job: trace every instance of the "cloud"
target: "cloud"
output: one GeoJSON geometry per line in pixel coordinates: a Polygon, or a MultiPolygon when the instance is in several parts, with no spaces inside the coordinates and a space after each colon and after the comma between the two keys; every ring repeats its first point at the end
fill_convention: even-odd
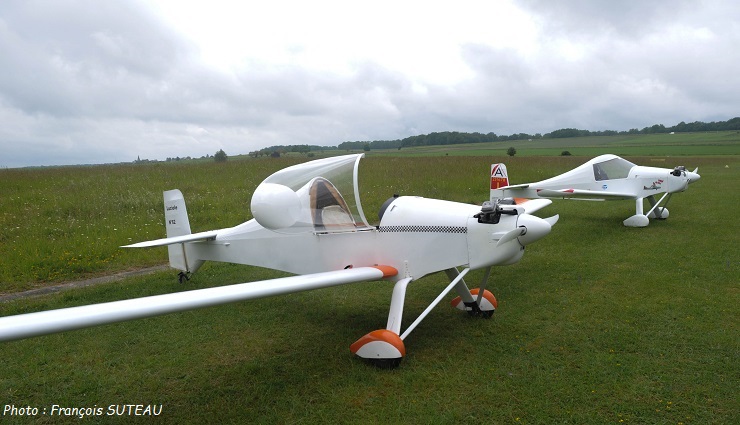
{"type": "Polygon", "coordinates": [[[544,0],[524,0],[522,3],[529,12],[538,16],[544,31],[555,36],[565,36],[569,38],[586,39],[600,34],[623,39],[637,39],[668,23],[693,15],[697,8],[707,7],[703,3],[692,0],[658,0],[647,2],[639,0],[625,0],[617,2],[606,0],[568,0],[555,2],[544,0]]]}
{"type": "Polygon", "coordinates": [[[734,74],[740,60],[733,52],[740,41],[740,6],[709,1],[649,2],[570,1],[556,2],[532,0],[521,3],[465,1],[451,5],[422,2],[395,7],[383,1],[359,11],[356,6],[319,1],[286,16],[283,1],[236,11],[232,2],[193,6],[187,2],[103,2],[76,0],[45,2],[11,0],[0,3],[0,123],[0,166],[111,162],[211,154],[223,148],[230,156],[277,144],[336,144],[349,140],[386,140],[435,131],[475,131],[501,134],[546,132],[563,127],[618,130],[684,121],[728,119],[736,115],[740,84],[734,74]]]}
{"type": "Polygon", "coordinates": [[[532,132],[572,126],[597,130],[610,128],[620,130],[659,123],[674,124],[680,121],[727,119],[737,114],[731,103],[740,91],[733,69],[740,65],[737,55],[728,54],[740,39],[737,5],[724,9],[691,2],[587,2],[560,2],[528,1],[531,18],[540,23],[536,53],[494,48],[485,44],[465,46],[464,57],[476,76],[458,87],[461,98],[474,99],[469,116],[475,115],[475,109],[491,111],[519,128],[502,125],[509,132],[532,132]]]}

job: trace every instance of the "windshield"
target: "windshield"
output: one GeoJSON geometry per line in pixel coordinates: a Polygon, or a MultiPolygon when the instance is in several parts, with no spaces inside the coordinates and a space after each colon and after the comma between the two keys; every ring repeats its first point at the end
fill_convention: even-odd
{"type": "Polygon", "coordinates": [[[631,169],[635,166],[635,164],[618,157],[599,163],[593,165],[595,178],[597,181],[627,178],[631,169]]]}

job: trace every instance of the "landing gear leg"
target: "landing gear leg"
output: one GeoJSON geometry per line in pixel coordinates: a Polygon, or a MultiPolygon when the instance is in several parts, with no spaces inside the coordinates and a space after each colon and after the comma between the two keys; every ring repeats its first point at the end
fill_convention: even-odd
{"type": "MultiPolygon", "coordinates": [[[[399,337],[403,304],[407,284],[411,281],[410,277],[397,282],[394,288],[387,329],[376,330],[364,336],[350,346],[351,352],[365,359],[378,366],[385,367],[397,367],[406,353],[403,341],[430,312],[451,290],[459,285],[463,285],[467,293],[465,297],[475,304],[475,299],[464,284],[463,277],[469,272],[470,268],[466,268],[461,272],[451,269],[448,274],[453,277],[451,282],[399,337]]],[[[483,295],[484,305],[487,297],[483,295]]],[[[490,310],[494,309],[492,304],[490,310]]]]}
{"type": "Polygon", "coordinates": [[[643,198],[639,198],[635,200],[636,210],[636,214],[630,217],[623,221],[624,226],[629,227],[645,227],[649,225],[649,220],[647,216],[643,212],[643,198]]]}
{"type": "Polygon", "coordinates": [[[648,212],[647,216],[650,218],[665,220],[669,217],[669,212],[666,207],[671,198],[672,193],[666,193],[657,202],[653,196],[647,197],[652,209],[648,212]],[[659,205],[665,198],[665,202],[661,208],[659,205]]]}
{"type": "Polygon", "coordinates": [[[406,278],[396,282],[394,287],[386,329],[382,329],[371,332],[361,338],[351,345],[350,349],[352,353],[366,360],[370,363],[381,368],[394,368],[399,366],[406,353],[404,344],[400,334],[404,302],[407,285],[411,282],[412,278],[406,278]]]}

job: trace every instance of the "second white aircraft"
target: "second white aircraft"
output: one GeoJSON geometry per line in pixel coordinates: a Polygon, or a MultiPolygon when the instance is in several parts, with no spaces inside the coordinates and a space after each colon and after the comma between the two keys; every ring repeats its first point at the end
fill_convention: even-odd
{"type": "Polygon", "coordinates": [[[646,227],[649,223],[649,219],[666,219],[669,215],[666,205],[674,193],[686,191],[689,184],[699,180],[698,167],[693,171],[688,171],[682,166],[678,166],[673,169],[640,166],[615,155],[608,154],[599,156],[568,172],[539,182],[508,186],[508,176],[504,164],[495,164],[492,169],[491,201],[505,197],[590,200],[634,200],[636,211],[634,215],[624,220],[623,225],[630,227],[646,227]],[[649,200],[650,208],[647,213],[644,212],[643,199],[649,200]],[[655,196],[662,193],[662,197],[656,201],[655,196]]]}

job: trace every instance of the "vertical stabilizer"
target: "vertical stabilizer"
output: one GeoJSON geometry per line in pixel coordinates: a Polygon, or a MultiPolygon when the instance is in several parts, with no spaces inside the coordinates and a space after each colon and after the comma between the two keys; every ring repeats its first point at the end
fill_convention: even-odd
{"type": "Polygon", "coordinates": [[[191,234],[191,230],[184,198],[180,190],[174,190],[164,191],[164,202],[166,226],[166,233],[168,238],[187,235],[191,234]]]}
{"type": "MultiPolygon", "coordinates": [[[[187,235],[191,234],[191,230],[184,197],[179,189],[164,191],[164,201],[166,232],[168,238],[187,235]]],[[[189,263],[187,253],[186,244],[180,243],[178,244],[168,245],[168,250],[170,265],[173,268],[178,269],[184,272],[193,272],[203,263],[192,258],[189,263]]]]}
{"type": "Polygon", "coordinates": [[[490,201],[493,203],[495,199],[500,198],[502,193],[503,192],[497,189],[504,187],[509,186],[509,181],[506,166],[502,162],[497,164],[491,164],[490,197],[490,201]]]}

